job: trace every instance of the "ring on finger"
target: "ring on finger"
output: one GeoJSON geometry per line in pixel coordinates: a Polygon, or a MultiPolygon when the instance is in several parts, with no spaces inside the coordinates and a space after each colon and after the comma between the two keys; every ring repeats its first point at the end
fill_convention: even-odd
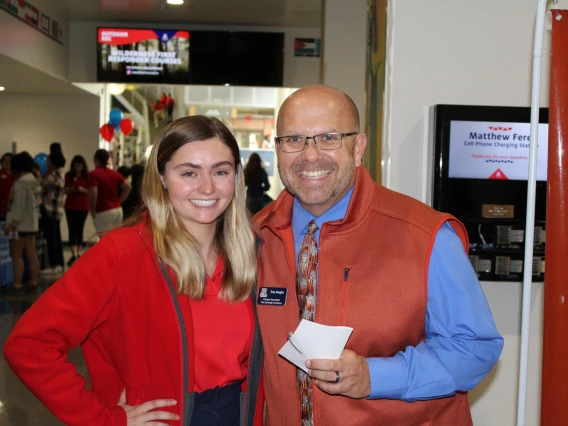
{"type": "Polygon", "coordinates": [[[336,373],[336,377],[334,383],[339,383],[340,379],[340,374],[337,370],[335,373],[336,373]]]}

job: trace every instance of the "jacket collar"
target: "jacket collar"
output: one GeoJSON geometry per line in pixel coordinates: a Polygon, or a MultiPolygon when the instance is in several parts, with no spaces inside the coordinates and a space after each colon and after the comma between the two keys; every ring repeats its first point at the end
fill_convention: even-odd
{"type": "MultiPolygon", "coordinates": [[[[346,232],[358,224],[368,211],[377,187],[376,183],[372,179],[365,167],[361,165],[356,172],[354,191],[344,219],[326,223],[332,227],[329,232],[339,231],[339,225],[341,228],[341,232],[346,232]]],[[[285,189],[282,192],[277,199],[255,217],[255,221],[260,229],[267,227],[274,232],[285,228],[291,226],[292,211],[294,199],[293,195],[285,189]]]]}

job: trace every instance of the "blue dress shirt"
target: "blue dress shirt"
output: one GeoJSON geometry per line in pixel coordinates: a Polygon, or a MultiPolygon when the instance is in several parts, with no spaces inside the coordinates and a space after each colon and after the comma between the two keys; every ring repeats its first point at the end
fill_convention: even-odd
{"type": "MultiPolygon", "coordinates": [[[[457,235],[449,223],[445,223],[437,233],[431,256],[428,273],[428,293],[425,330],[425,340],[415,347],[409,346],[392,357],[384,358],[367,358],[370,373],[371,387],[370,399],[397,399],[409,402],[449,396],[457,392],[470,390],[489,372],[501,353],[503,345],[503,339],[497,330],[488,305],[476,275],[457,235]]],[[[293,208],[292,223],[296,257],[310,221],[315,220],[319,228],[316,232],[316,238],[319,243],[319,232],[323,223],[343,219],[345,215],[353,192],[353,188],[334,206],[320,217],[314,217],[295,200],[293,208]]]]}

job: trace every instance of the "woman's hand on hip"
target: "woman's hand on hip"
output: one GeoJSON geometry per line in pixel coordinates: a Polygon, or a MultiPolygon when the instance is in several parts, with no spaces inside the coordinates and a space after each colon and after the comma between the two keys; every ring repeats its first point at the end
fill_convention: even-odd
{"type": "Polygon", "coordinates": [[[126,405],[126,390],[124,390],[121,395],[118,404],[120,406],[125,410],[127,417],[127,426],[150,425],[163,425],[167,426],[167,424],[159,421],[164,420],[174,421],[179,420],[179,416],[177,414],[165,411],[152,411],[158,408],[176,406],[177,401],[172,399],[159,399],[146,402],[135,406],[126,405]]]}

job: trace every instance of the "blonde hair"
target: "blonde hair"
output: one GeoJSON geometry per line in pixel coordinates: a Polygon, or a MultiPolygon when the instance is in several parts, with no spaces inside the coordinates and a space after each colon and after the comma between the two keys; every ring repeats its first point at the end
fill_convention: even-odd
{"type": "Polygon", "coordinates": [[[249,296],[256,277],[256,259],[254,237],[247,210],[244,177],[238,145],[234,137],[224,124],[215,118],[200,116],[192,116],[178,119],[167,126],[155,143],[145,168],[141,189],[142,198],[149,215],[154,247],[157,255],[176,272],[178,293],[198,300],[202,298],[206,283],[206,273],[205,266],[199,254],[197,241],[182,223],[172,207],[167,191],[162,185],[160,176],[164,174],[166,164],[177,150],[187,143],[216,138],[230,148],[235,161],[235,189],[232,201],[223,214],[217,219],[214,243],[218,254],[224,258],[225,268],[219,298],[231,301],[243,301],[249,296]]]}

